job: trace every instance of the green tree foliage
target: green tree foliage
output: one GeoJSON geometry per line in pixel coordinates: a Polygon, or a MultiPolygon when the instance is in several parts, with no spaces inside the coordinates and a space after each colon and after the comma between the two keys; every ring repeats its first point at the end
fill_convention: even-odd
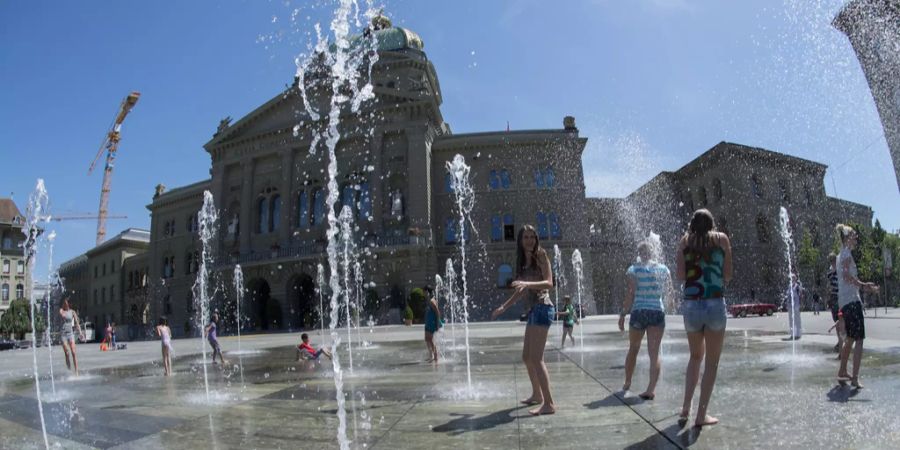
{"type": "MultiPolygon", "coordinates": [[[[31,320],[31,307],[28,300],[24,299],[12,300],[8,309],[0,319],[0,334],[10,335],[17,339],[23,339],[25,334],[32,331],[31,320]]],[[[35,321],[35,327],[37,332],[41,332],[45,330],[45,321],[42,315],[38,314],[35,321]]]]}
{"type": "Polygon", "coordinates": [[[822,261],[819,249],[813,243],[812,237],[808,230],[804,230],[798,252],[798,264],[803,276],[807,279],[807,284],[810,285],[809,281],[814,279],[816,274],[822,271],[822,261]]]}
{"type": "Polygon", "coordinates": [[[415,320],[423,320],[427,298],[424,292],[421,288],[415,288],[410,291],[408,302],[408,306],[412,309],[415,320]]]}

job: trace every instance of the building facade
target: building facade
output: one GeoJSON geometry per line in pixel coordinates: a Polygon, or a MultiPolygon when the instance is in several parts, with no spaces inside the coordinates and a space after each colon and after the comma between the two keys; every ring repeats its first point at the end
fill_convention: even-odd
{"type": "Polygon", "coordinates": [[[26,220],[12,199],[6,198],[0,198],[0,318],[9,307],[11,301],[25,298],[27,287],[31,280],[31,276],[27,268],[22,245],[26,237],[22,230],[26,220]]]}
{"type": "Polygon", "coordinates": [[[892,158],[899,191],[900,189],[900,0],[851,0],[841,10],[833,20],[833,25],[847,36],[855,52],[864,72],[881,119],[886,139],[892,158]]]}

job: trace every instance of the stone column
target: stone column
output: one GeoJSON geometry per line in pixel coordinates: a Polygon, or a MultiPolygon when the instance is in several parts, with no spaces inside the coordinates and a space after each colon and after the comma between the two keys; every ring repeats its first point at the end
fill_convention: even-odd
{"type": "Polygon", "coordinates": [[[286,248],[290,246],[291,232],[291,218],[293,215],[294,198],[293,197],[293,180],[295,176],[293,167],[294,163],[294,150],[289,148],[282,152],[282,168],[281,184],[279,188],[281,195],[281,215],[279,225],[279,242],[282,247],[286,248]]]}
{"type": "Polygon", "coordinates": [[[254,160],[249,157],[241,161],[242,169],[241,206],[239,225],[240,229],[239,231],[240,251],[243,254],[249,253],[251,246],[251,234],[254,230],[255,207],[253,187],[254,160]]]}

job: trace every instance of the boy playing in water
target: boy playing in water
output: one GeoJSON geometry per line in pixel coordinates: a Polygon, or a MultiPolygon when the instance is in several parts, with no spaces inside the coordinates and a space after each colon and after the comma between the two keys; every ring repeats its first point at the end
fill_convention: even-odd
{"type": "Polygon", "coordinates": [[[332,358],[332,354],[324,348],[316,350],[309,344],[309,339],[308,334],[304,333],[300,336],[302,341],[296,348],[297,356],[297,361],[300,361],[304,356],[309,359],[317,360],[322,353],[330,359],[332,358]]]}
{"type": "Polygon", "coordinates": [[[570,296],[564,296],[564,311],[557,312],[557,317],[564,318],[563,325],[563,333],[561,347],[564,348],[567,334],[571,341],[573,346],[575,343],[573,332],[575,323],[577,322],[577,318],[574,306],[572,305],[570,296]]]}

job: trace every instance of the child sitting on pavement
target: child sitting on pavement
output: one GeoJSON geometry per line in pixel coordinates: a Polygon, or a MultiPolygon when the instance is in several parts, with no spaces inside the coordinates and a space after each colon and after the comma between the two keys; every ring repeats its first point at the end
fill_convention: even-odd
{"type": "Polygon", "coordinates": [[[316,350],[309,344],[309,338],[307,333],[302,333],[301,338],[302,342],[296,347],[297,357],[297,361],[299,361],[303,358],[310,360],[317,360],[323,354],[330,359],[332,358],[332,354],[324,348],[316,350]]]}

